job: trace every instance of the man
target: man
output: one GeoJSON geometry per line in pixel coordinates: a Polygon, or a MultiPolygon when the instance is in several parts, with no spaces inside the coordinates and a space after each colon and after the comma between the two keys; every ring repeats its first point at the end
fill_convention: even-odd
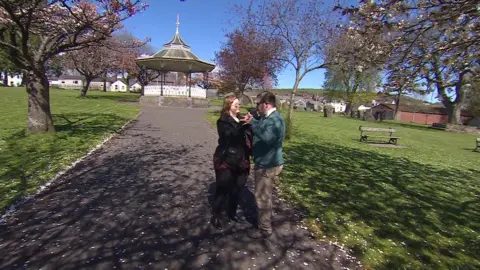
{"type": "Polygon", "coordinates": [[[254,171],[255,183],[255,197],[258,213],[258,226],[247,233],[252,238],[268,238],[272,233],[271,214],[272,216],[272,198],[273,186],[277,180],[283,168],[284,161],[283,156],[283,139],[285,135],[285,123],[280,113],[276,109],[276,99],[273,93],[266,91],[258,95],[256,99],[256,103],[257,109],[261,116],[258,120],[249,113],[245,121],[251,124],[254,135],[253,144],[254,171]]]}

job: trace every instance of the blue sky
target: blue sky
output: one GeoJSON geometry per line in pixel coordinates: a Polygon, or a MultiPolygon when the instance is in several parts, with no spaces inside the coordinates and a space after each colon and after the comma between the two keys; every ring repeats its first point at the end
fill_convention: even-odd
{"type": "MultiPolygon", "coordinates": [[[[186,0],[182,2],[179,0],[143,0],[143,2],[148,3],[149,7],[145,11],[134,16],[124,21],[125,29],[132,33],[136,38],[143,39],[149,37],[151,41],[150,45],[157,50],[161,49],[164,43],[168,42],[175,34],[177,13],[180,17],[180,23],[179,32],[184,41],[191,46],[192,51],[200,58],[207,61],[214,62],[214,53],[219,50],[222,44],[225,40],[225,34],[234,28],[233,22],[235,14],[233,8],[235,4],[240,5],[247,5],[250,0],[186,0]]],[[[323,70],[316,70],[306,75],[300,84],[300,88],[321,88],[324,80],[323,70]]],[[[277,88],[293,88],[295,75],[292,69],[289,67],[282,72],[278,74],[278,83],[277,88]]],[[[339,0],[350,5],[358,4],[358,0],[339,0]]],[[[431,101],[435,101],[435,95],[431,94],[425,97],[425,100],[431,101]]],[[[325,2],[330,3],[338,0],[325,0],[325,2]]]]}
{"type": "MultiPolygon", "coordinates": [[[[151,0],[149,1],[143,1],[150,5],[147,10],[130,18],[124,22],[125,28],[137,38],[142,39],[149,37],[151,38],[151,44],[156,50],[160,50],[164,44],[172,38],[175,33],[176,17],[178,13],[180,17],[180,35],[187,44],[191,46],[192,51],[199,57],[207,61],[214,62],[214,53],[220,49],[221,45],[225,40],[225,33],[234,27],[229,21],[234,18],[234,13],[233,8],[234,4],[248,4],[249,0],[186,0],[182,2],[179,0],[151,0]]],[[[320,88],[323,83],[323,71],[319,70],[310,73],[303,79],[300,85],[301,88],[320,88]]],[[[294,83],[294,72],[290,69],[286,69],[278,75],[279,80],[277,88],[292,88],[294,83]]]]}

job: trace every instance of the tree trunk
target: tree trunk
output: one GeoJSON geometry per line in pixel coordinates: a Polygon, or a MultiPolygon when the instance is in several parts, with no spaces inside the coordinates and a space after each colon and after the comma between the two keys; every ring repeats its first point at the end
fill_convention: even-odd
{"type": "Polygon", "coordinates": [[[28,95],[28,132],[40,133],[55,132],[54,128],[53,121],[50,109],[49,98],[49,86],[48,79],[40,72],[34,73],[33,71],[29,71],[27,77],[26,84],[26,88],[28,95]]]}
{"type": "Polygon", "coordinates": [[[461,90],[461,86],[457,85],[456,92],[457,97],[456,98],[453,102],[449,99],[451,98],[447,96],[445,88],[437,86],[437,90],[439,95],[441,96],[441,100],[443,104],[446,108],[448,117],[448,123],[451,124],[462,124],[461,119],[461,110],[465,97],[464,99],[464,94],[461,90]]]}
{"type": "Polygon", "coordinates": [[[4,79],[3,77],[4,83],[3,82],[4,86],[9,86],[8,76],[8,72],[6,69],[4,72],[4,79]]]}
{"type": "Polygon", "coordinates": [[[128,77],[126,78],[125,79],[126,89],[126,93],[130,93],[129,82],[130,79],[128,77]]]}
{"type": "Polygon", "coordinates": [[[86,95],[90,84],[93,79],[88,77],[86,77],[86,83],[83,87],[81,91],[81,97],[85,97],[86,95]]]}
{"type": "Polygon", "coordinates": [[[461,119],[461,109],[464,103],[465,99],[465,88],[463,87],[464,83],[464,77],[468,72],[465,70],[459,74],[459,77],[455,85],[455,99],[452,101],[450,97],[447,94],[447,90],[445,86],[443,77],[441,72],[438,58],[435,57],[433,63],[435,70],[435,76],[437,80],[436,85],[438,94],[441,98],[442,103],[446,107],[448,116],[448,123],[453,124],[462,124],[461,119]]]}
{"type": "Polygon", "coordinates": [[[351,102],[347,102],[345,107],[345,111],[344,112],[346,116],[347,114],[347,116],[351,114],[352,103],[351,102]]]}
{"type": "MultiPolygon", "coordinates": [[[[25,70],[21,70],[22,77],[21,82],[21,86],[25,86],[26,84],[26,82],[27,74],[25,70]]],[[[48,78],[47,79],[48,81],[48,78]]]]}
{"type": "Polygon", "coordinates": [[[355,113],[351,108],[353,107],[350,107],[350,118],[354,118],[355,117],[355,113]]]}
{"type": "Polygon", "coordinates": [[[397,119],[397,115],[398,113],[400,100],[401,90],[399,90],[399,94],[396,96],[395,103],[394,118],[395,119],[397,119]]]}
{"type": "Polygon", "coordinates": [[[451,124],[455,124],[460,125],[462,124],[461,119],[461,105],[453,103],[448,103],[446,106],[448,117],[448,123],[451,124]]]}
{"type": "Polygon", "coordinates": [[[288,113],[287,112],[286,129],[286,134],[285,139],[287,140],[291,139],[293,131],[292,129],[293,127],[292,117],[293,113],[294,99],[296,93],[300,82],[299,80],[299,76],[297,74],[296,79],[293,89],[290,99],[288,113]]]}
{"type": "Polygon", "coordinates": [[[247,98],[248,98],[249,101],[252,106],[254,103],[253,99],[249,96],[243,93],[245,92],[242,91],[241,95],[247,98]]]}
{"type": "Polygon", "coordinates": [[[107,85],[106,87],[107,79],[107,73],[104,74],[103,87],[103,92],[106,92],[107,90],[107,85]]]}

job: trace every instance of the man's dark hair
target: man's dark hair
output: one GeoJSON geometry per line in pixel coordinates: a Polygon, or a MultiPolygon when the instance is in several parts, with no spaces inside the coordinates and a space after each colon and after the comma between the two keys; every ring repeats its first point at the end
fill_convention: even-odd
{"type": "Polygon", "coordinates": [[[267,103],[272,104],[273,107],[276,107],[276,97],[272,92],[266,91],[264,91],[258,95],[257,96],[257,102],[260,103],[267,103]]]}

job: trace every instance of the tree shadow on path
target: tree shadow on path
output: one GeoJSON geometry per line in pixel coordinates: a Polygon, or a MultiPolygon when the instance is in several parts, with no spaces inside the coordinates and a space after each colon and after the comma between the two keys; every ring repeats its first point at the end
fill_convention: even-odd
{"type": "Polygon", "coordinates": [[[209,225],[210,207],[208,200],[210,185],[214,180],[211,168],[211,155],[214,144],[210,137],[207,144],[202,144],[203,135],[198,135],[195,140],[179,139],[182,143],[174,143],[173,139],[178,133],[162,136],[170,132],[160,124],[146,124],[142,119],[77,166],[33,200],[26,202],[0,225],[0,269],[139,269],[191,269],[195,268],[216,269],[270,269],[274,267],[288,269],[339,269],[346,265],[354,269],[354,263],[346,259],[344,253],[337,247],[312,241],[307,231],[296,228],[295,212],[279,208],[274,220],[276,231],[270,240],[252,240],[246,234],[249,224],[232,224],[220,231],[214,229],[209,225]]]}

